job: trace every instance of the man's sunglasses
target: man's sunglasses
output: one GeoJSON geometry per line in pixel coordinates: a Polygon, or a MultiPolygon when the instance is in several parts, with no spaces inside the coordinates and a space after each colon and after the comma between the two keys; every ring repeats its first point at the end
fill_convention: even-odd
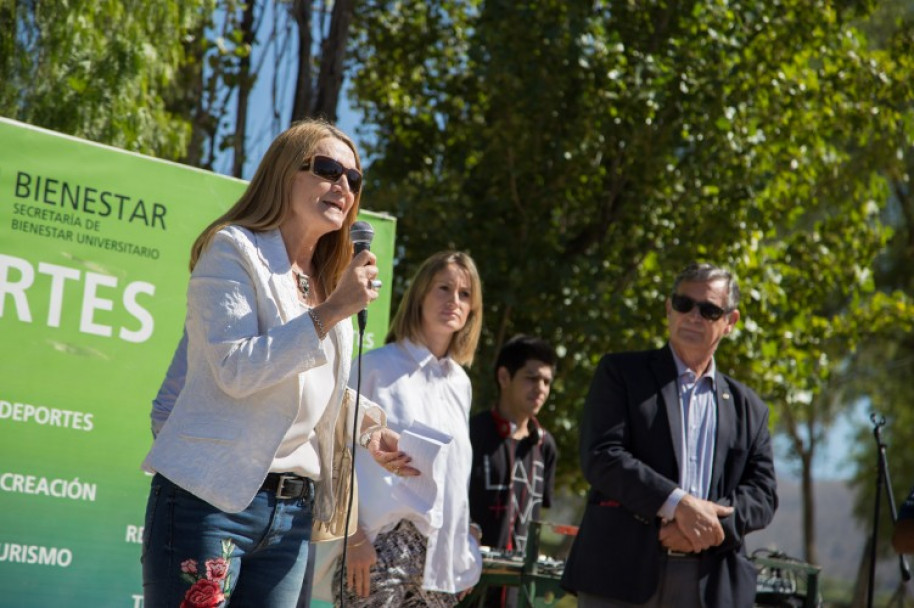
{"type": "Polygon", "coordinates": [[[345,174],[351,191],[356,194],[360,191],[362,184],[363,176],[358,170],[345,168],[341,163],[329,157],[320,155],[315,155],[301,165],[301,170],[309,170],[314,175],[320,178],[333,182],[338,181],[343,174],[345,174]]]}
{"type": "Polygon", "coordinates": [[[699,302],[687,296],[679,294],[673,294],[671,297],[671,305],[674,310],[683,314],[688,313],[697,305],[700,314],[704,319],[715,321],[721,318],[727,311],[724,309],[710,302],[705,301],[699,302]]]}

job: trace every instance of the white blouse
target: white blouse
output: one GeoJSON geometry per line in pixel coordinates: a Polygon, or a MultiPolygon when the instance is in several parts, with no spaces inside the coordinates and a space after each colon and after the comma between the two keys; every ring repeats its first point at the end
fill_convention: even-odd
{"type": "Polygon", "coordinates": [[[322,478],[319,454],[319,444],[316,428],[321,416],[331,404],[328,400],[332,397],[335,382],[334,373],[338,356],[335,344],[332,340],[323,340],[321,344],[327,359],[327,364],[310,369],[301,374],[302,394],[301,405],[295,420],[286,433],[274,457],[270,468],[271,472],[289,472],[310,478],[316,481],[322,478]]]}
{"type": "MultiPolygon", "coordinates": [[[[408,341],[389,344],[363,355],[361,393],[382,407],[386,413],[388,426],[399,433],[416,421],[454,437],[445,455],[447,475],[446,482],[441,488],[442,523],[430,521],[429,514],[415,512],[393,498],[393,487],[403,479],[394,475],[369,458],[356,458],[359,492],[359,524],[372,543],[380,533],[390,530],[402,519],[410,520],[428,540],[423,585],[425,589],[453,593],[475,586],[481,574],[482,561],[476,541],[469,533],[468,486],[472,460],[472,449],[469,437],[468,422],[472,393],[469,378],[461,366],[449,357],[439,360],[425,347],[408,341]]],[[[359,363],[353,361],[349,387],[356,388],[359,363]]]]}

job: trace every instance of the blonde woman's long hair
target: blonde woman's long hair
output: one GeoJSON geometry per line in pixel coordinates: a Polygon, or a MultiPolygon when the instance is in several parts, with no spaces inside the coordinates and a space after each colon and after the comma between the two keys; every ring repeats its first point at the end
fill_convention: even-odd
{"type": "MultiPolygon", "coordinates": [[[[232,207],[203,230],[192,246],[190,260],[191,271],[217,232],[228,225],[238,225],[255,232],[262,232],[277,229],[290,213],[292,188],[296,175],[304,162],[314,154],[319,142],[327,138],[339,139],[353,151],[357,169],[361,171],[360,157],[353,141],[338,128],[322,120],[305,120],[294,124],[276,137],[263,157],[245,192],[232,207]]],[[[352,246],[349,229],[356,219],[362,190],[355,195],[354,203],[345,219],[341,229],[324,235],[318,242],[313,258],[315,278],[328,294],[334,290],[352,257],[352,246]]]]}
{"type": "Polygon", "coordinates": [[[413,278],[402,299],[392,322],[386,341],[390,342],[408,339],[417,343],[423,343],[422,324],[422,303],[430,290],[435,276],[452,263],[467,273],[470,283],[470,310],[464,327],[453,335],[447,353],[460,364],[468,367],[472,364],[482,328],[482,285],[475,263],[468,254],[456,251],[443,251],[432,255],[423,262],[413,278]]]}

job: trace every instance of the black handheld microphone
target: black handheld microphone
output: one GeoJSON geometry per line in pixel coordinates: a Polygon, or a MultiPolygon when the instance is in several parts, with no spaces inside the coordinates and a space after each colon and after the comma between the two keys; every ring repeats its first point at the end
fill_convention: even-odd
{"type": "MultiPolygon", "coordinates": [[[[357,221],[350,227],[350,237],[353,244],[354,252],[354,256],[365,250],[370,250],[370,246],[374,236],[374,231],[370,223],[363,221],[357,221]]],[[[367,321],[367,310],[364,309],[358,312],[358,323],[360,334],[364,331],[367,321]]]]}

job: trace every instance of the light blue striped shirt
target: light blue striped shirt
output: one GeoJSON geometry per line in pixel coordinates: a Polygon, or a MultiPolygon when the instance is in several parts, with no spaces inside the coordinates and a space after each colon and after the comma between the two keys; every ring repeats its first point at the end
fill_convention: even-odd
{"type": "Polygon", "coordinates": [[[708,498],[713,465],[717,422],[716,394],[715,379],[716,367],[713,359],[704,374],[699,377],[683,363],[673,350],[673,356],[677,369],[681,419],[681,445],[679,487],[671,493],[660,510],[659,516],[665,520],[672,519],[677,505],[686,493],[704,499],[708,498]]]}

